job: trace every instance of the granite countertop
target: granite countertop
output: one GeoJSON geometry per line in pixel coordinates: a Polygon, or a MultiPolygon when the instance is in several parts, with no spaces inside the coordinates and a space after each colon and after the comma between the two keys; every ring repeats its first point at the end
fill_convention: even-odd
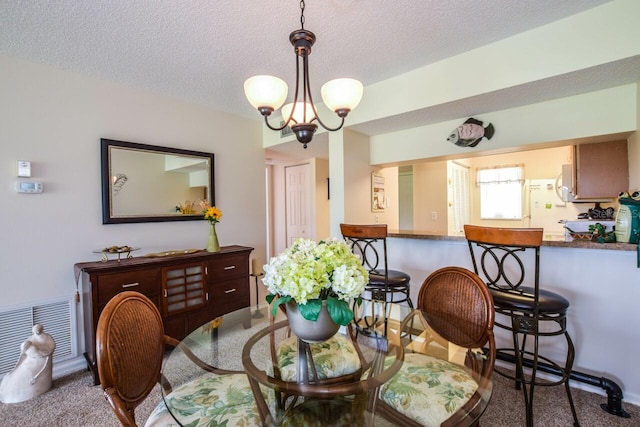
{"type": "MultiPolygon", "coordinates": [[[[543,247],[557,247],[570,248],[593,249],[607,250],[634,251],[638,250],[638,245],[626,243],[600,243],[583,240],[575,240],[571,242],[555,240],[545,240],[542,244],[543,247]]],[[[433,231],[413,230],[389,230],[388,235],[390,237],[431,240],[460,241],[465,241],[465,238],[461,236],[451,236],[439,234],[433,231]]]]}

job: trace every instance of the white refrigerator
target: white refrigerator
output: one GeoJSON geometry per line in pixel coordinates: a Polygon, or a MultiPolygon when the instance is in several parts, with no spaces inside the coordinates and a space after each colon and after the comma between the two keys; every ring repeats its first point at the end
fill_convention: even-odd
{"type": "Polygon", "coordinates": [[[523,227],[542,227],[544,230],[544,240],[564,240],[565,236],[564,224],[559,221],[570,219],[575,219],[580,210],[572,203],[563,202],[557,188],[561,183],[554,179],[531,179],[525,181],[525,185],[524,189],[525,193],[525,204],[523,214],[523,227]]]}

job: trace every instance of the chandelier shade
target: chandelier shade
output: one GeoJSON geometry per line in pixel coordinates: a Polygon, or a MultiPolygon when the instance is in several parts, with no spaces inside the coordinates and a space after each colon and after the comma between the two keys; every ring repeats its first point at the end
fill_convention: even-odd
{"type": "Polygon", "coordinates": [[[359,103],[363,94],[363,86],[361,82],[350,78],[339,78],[328,82],[321,87],[321,95],[325,105],[337,115],[340,119],[338,126],[332,128],[324,123],[320,118],[313,100],[309,83],[309,73],[308,58],[316,38],[314,33],[304,29],[304,11],[305,5],[304,0],[300,2],[301,8],[301,28],[290,33],[289,39],[294,48],[296,56],[296,77],[295,90],[293,102],[286,104],[281,110],[283,122],[280,126],[274,126],[269,123],[268,117],[283,105],[287,96],[288,86],[284,81],[276,77],[264,75],[259,75],[251,77],[245,81],[244,86],[245,95],[252,106],[258,110],[262,115],[268,128],[275,131],[279,131],[289,126],[296,136],[297,140],[306,148],[318,127],[315,121],[328,131],[336,131],[342,128],[345,118],[359,103]]]}
{"type": "Polygon", "coordinates": [[[291,124],[300,123],[311,122],[315,117],[312,107],[310,103],[288,103],[283,106],[281,111],[284,121],[291,116],[291,124]],[[293,115],[291,115],[292,109],[293,111],[293,115]]]}
{"type": "Polygon", "coordinates": [[[262,108],[267,108],[274,111],[281,107],[285,100],[287,95],[288,89],[286,82],[279,78],[273,76],[263,75],[258,75],[250,78],[245,81],[244,86],[245,95],[253,107],[259,110],[262,108]]]}
{"type": "Polygon", "coordinates": [[[344,110],[351,111],[359,104],[363,94],[363,84],[357,80],[348,78],[341,78],[339,79],[331,80],[323,85],[321,89],[322,98],[326,106],[331,110],[335,112],[339,115],[339,111],[344,110]]]}

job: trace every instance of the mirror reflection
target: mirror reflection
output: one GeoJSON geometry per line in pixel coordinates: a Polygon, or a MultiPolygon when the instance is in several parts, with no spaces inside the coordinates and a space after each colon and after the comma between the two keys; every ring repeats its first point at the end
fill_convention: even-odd
{"type": "Polygon", "coordinates": [[[146,222],[193,220],[202,220],[202,201],[214,206],[213,154],[209,153],[112,140],[102,139],[102,181],[103,203],[103,223],[146,222]]]}

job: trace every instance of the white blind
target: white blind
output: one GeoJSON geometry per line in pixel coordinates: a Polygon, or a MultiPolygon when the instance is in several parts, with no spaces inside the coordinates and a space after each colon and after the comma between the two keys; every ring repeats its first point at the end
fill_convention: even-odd
{"type": "Polygon", "coordinates": [[[479,169],[477,172],[476,182],[479,186],[481,184],[500,183],[508,183],[523,182],[523,170],[522,166],[508,166],[510,167],[505,167],[485,169],[479,169]]]}

